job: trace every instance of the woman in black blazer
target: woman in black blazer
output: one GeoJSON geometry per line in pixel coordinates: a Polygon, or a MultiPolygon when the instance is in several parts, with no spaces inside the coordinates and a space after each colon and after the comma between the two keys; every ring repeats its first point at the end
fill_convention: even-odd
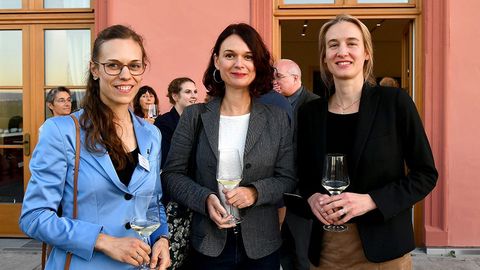
{"type": "Polygon", "coordinates": [[[340,15],[322,26],[319,37],[322,80],[331,90],[327,97],[309,102],[300,109],[298,120],[298,163],[299,185],[302,195],[306,198],[315,217],[310,243],[309,257],[314,269],[411,269],[412,265],[409,253],[414,247],[411,210],[413,205],[424,198],[434,187],[438,176],[427,137],[414,104],[409,96],[400,89],[375,86],[373,75],[373,51],[371,37],[367,27],[356,18],[348,15],[340,15]],[[350,185],[342,194],[330,197],[321,184],[323,163],[326,153],[346,154],[349,167],[350,185]],[[323,224],[341,224],[348,223],[348,232],[327,232],[322,229],[323,224]]]}

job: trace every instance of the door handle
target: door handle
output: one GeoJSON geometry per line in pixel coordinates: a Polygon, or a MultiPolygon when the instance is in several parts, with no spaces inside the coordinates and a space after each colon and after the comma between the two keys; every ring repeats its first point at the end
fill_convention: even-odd
{"type": "Polygon", "coordinates": [[[29,133],[25,133],[24,136],[24,140],[22,141],[13,141],[13,143],[19,144],[23,144],[24,146],[24,154],[25,156],[29,156],[30,154],[30,135],[29,133]]]}

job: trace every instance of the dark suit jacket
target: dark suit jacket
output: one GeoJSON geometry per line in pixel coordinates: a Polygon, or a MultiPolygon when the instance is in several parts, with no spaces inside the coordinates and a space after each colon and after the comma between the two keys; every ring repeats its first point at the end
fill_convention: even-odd
{"type": "Polygon", "coordinates": [[[162,136],[161,149],[162,151],[161,168],[163,168],[167,155],[169,151],[172,137],[180,118],[180,116],[174,106],[170,111],[156,118],[154,124],[158,128],[160,129],[162,136]]]}
{"type": "MultiPolygon", "coordinates": [[[[296,184],[293,160],[292,139],[287,114],[276,106],[258,103],[253,98],[245,145],[243,178],[240,186],[254,186],[258,192],[257,202],[253,206],[239,211],[243,219],[241,226],[241,233],[247,256],[253,259],[261,258],[277,250],[281,244],[281,240],[276,203],[281,199],[284,192],[291,192],[296,184]]],[[[221,99],[216,98],[205,104],[192,105],[186,108],[180,119],[179,123],[173,137],[170,151],[162,174],[162,178],[172,199],[191,208],[194,212],[192,224],[192,244],[195,249],[203,254],[215,257],[220,255],[226,243],[227,231],[218,229],[214,222],[210,219],[206,210],[206,198],[213,193],[218,194],[218,185],[216,179],[220,110],[221,99]],[[187,176],[187,167],[196,125],[199,114],[203,123],[203,127],[199,134],[196,159],[197,166],[195,182],[187,176]]]]}
{"type": "MultiPolygon", "coordinates": [[[[410,97],[402,89],[364,86],[362,93],[359,111],[359,117],[352,155],[352,168],[351,183],[346,192],[369,194],[377,205],[376,209],[354,219],[358,227],[365,254],[368,260],[375,262],[381,262],[397,258],[414,249],[411,209],[414,204],[424,198],[434,187],[438,176],[429,144],[416,108],[410,97]],[[408,168],[408,174],[405,170],[404,163],[408,168]]],[[[302,195],[306,198],[317,192],[328,194],[321,185],[322,171],[326,149],[326,118],[328,110],[328,100],[323,98],[305,104],[300,110],[298,128],[299,185],[302,195]]],[[[312,231],[309,255],[311,262],[318,265],[323,230],[319,221],[315,220],[312,231]]]]}

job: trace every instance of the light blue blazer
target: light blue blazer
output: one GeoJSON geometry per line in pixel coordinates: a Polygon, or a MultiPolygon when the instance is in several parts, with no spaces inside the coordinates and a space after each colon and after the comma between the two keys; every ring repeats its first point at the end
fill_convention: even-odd
{"type": "MultiPolygon", "coordinates": [[[[131,218],[133,200],[130,195],[145,191],[155,191],[161,194],[159,167],[161,156],[160,149],[161,135],[157,128],[131,113],[139,151],[149,162],[149,171],[138,164],[134,171],[129,186],[125,186],[119,179],[108,154],[104,153],[97,154],[89,152],[84,146],[85,134],[81,129],[81,148],[78,184],[78,219],[72,219],[73,207],[73,184],[75,152],[75,125],[70,116],[56,117],[47,120],[41,128],[40,137],[30,163],[31,178],[28,184],[23,203],[22,212],[19,222],[21,230],[28,236],[47,243],[54,247],[47,261],[46,269],[63,269],[66,257],[66,251],[73,253],[70,269],[132,269],[131,265],[121,263],[93,249],[99,232],[116,237],[139,237],[132,229],[127,229],[125,225],[131,218]],[[56,211],[61,204],[63,211],[62,217],[57,216],[56,211]]],[[[155,240],[159,236],[168,234],[165,212],[162,206],[161,215],[161,226],[150,238],[155,240]]],[[[78,119],[84,110],[74,113],[78,119]]]]}

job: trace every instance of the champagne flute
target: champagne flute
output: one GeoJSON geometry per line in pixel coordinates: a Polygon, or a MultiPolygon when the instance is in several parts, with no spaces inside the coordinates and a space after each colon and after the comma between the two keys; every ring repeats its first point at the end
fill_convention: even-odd
{"type": "MultiPolygon", "coordinates": [[[[130,222],[130,225],[133,230],[137,232],[144,242],[148,245],[150,245],[149,240],[150,235],[159,228],[160,224],[160,197],[158,194],[148,193],[138,193],[140,194],[135,194],[133,198],[134,202],[133,216],[130,222]]],[[[145,263],[135,269],[150,269],[148,265],[145,263]]]]}
{"type": "Polygon", "coordinates": [[[154,118],[154,119],[158,116],[157,112],[157,108],[155,104],[149,104],[148,107],[148,118],[154,118]]]}
{"type": "Polygon", "coordinates": [[[229,191],[239,186],[242,179],[242,163],[238,149],[220,149],[219,153],[217,173],[217,179],[219,192],[221,201],[227,210],[228,214],[232,215],[232,222],[236,224],[241,223],[242,219],[239,213],[239,209],[226,202],[225,194],[223,192],[224,189],[229,190],[229,191]]]}
{"type": "MultiPolygon", "coordinates": [[[[322,180],[322,186],[332,195],[337,195],[344,191],[348,187],[350,182],[348,173],[346,156],[342,154],[327,154],[325,158],[324,170],[322,180]]],[[[345,225],[323,225],[324,230],[332,232],[342,232],[347,230],[349,228],[345,225]]]]}

